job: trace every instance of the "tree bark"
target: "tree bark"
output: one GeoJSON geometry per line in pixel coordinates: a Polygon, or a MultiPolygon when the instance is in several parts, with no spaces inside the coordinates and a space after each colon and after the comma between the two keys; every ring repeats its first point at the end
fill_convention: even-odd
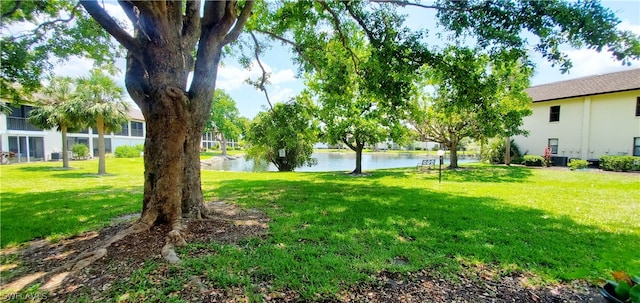
{"type": "Polygon", "coordinates": [[[203,123],[202,128],[198,128],[192,120],[188,125],[187,136],[185,139],[184,149],[183,171],[184,169],[181,206],[182,217],[199,218],[207,217],[207,212],[204,206],[204,200],[201,187],[201,170],[200,153],[201,139],[203,131],[203,123]]]}
{"type": "Polygon", "coordinates": [[[356,142],[355,146],[349,145],[348,145],[350,148],[356,152],[356,165],[355,169],[351,172],[351,174],[358,175],[362,174],[362,154],[364,147],[364,142],[361,143],[356,141],[356,142]]]}
{"type": "Polygon", "coordinates": [[[224,134],[221,133],[221,148],[222,156],[227,156],[227,142],[225,137],[224,134]]]}
{"type": "Polygon", "coordinates": [[[147,134],[145,142],[145,180],[143,202],[143,208],[140,222],[148,226],[152,226],[156,224],[179,224],[181,216],[181,203],[183,187],[183,162],[187,128],[183,121],[187,121],[182,102],[178,102],[162,89],[154,89],[156,94],[149,96],[154,100],[161,100],[145,112],[147,134]],[[173,115],[166,115],[167,111],[173,115]]]}
{"type": "Polygon", "coordinates": [[[66,125],[61,125],[60,129],[62,134],[62,150],[63,168],[69,168],[68,144],[67,139],[67,135],[68,129],[66,125]]]}
{"type": "Polygon", "coordinates": [[[450,163],[449,168],[451,169],[458,168],[458,154],[457,156],[458,143],[453,141],[450,147],[450,163]]]}
{"type": "Polygon", "coordinates": [[[505,148],[505,163],[506,165],[510,165],[511,161],[511,142],[510,137],[506,137],[505,148]]]}
{"type": "Polygon", "coordinates": [[[189,119],[185,120],[188,127],[186,142],[184,146],[184,156],[183,167],[184,171],[183,180],[181,208],[183,217],[199,218],[208,217],[208,213],[204,204],[204,200],[201,185],[201,173],[200,152],[201,140],[205,125],[210,117],[213,96],[215,89],[215,80],[217,77],[218,66],[221,58],[221,52],[223,45],[220,43],[210,50],[206,57],[210,61],[211,67],[201,77],[211,83],[207,90],[191,98],[188,110],[189,119]]]}
{"type": "Polygon", "coordinates": [[[98,154],[99,160],[98,171],[98,175],[106,175],[105,149],[104,130],[104,119],[102,116],[98,116],[97,119],[96,128],[98,132],[98,154]]]}

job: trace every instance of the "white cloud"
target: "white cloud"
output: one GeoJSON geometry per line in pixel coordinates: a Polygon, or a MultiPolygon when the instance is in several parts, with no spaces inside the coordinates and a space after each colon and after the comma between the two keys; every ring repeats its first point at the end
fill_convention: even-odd
{"type": "MultiPolygon", "coordinates": [[[[262,74],[262,71],[255,60],[253,61],[249,69],[242,68],[234,65],[221,65],[218,70],[217,87],[229,91],[241,88],[243,85],[247,85],[245,81],[249,79],[256,81],[262,74]]],[[[296,81],[293,70],[289,69],[279,70],[281,71],[275,71],[269,66],[263,63],[265,70],[270,73],[269,80],[270,84],[279,84],[296,81]]]]}
{"type": "MultiPolygon", "coordinates": [[[[593,50],[582,49],[580,50],[570,50],[565,52],[569,57],[573,64],[573,66],[570,71],[570,75],[573,77],[578,77],[601,74],[618,71],[629,67],[622,65],[622,63],[613,58],[611,54],[607,52],[601,52],[599,53],[593,50]]],[[[640,65],[640,61],[637,60],[632,62],[632,68],[636,68],[640,65]]]]}
{"type": "Polygon", "coordinates": [[[275,102],[284,102],[289,101],[290,98],[295,96],[295,92],[292,89],[288,88],[282,88],[278,86],[277,85],[273,92],[270,92],[272,95],[271,99],[275,102]]]}
{"type": "Polygon", "coordinates": [[[620,24],[616,27],[621,30],[629,31],[633,32],[637,34],[640,34],[640,24],[633,24],[628,20],[622,20],[620,24]]]}
{"type": "Polygon", "coordinates": [[[72,57],[66,61],[56,65],[54,68],[54,74],[61,76],[67,76],[75,78],[87,75],[93,66],[93,60],[91,59],[76,57],[72,57]]]}
{"type": "Polygon", "coordinates": [[[245,69],[235,66],[221,65],[218,70],[218,75],[216,83],[216,87],[227,91],[231,91],[239,88],[246,84],[245,80],[250,78],[255,80],[261,73],[257,70],[249,70],[245,69]]]}
{"type": "Polygon", "coordinates": [[[298,80],[295,77],[294,71],[290,69],[285,69],[271,74],[270,81],[273,84],[279,84],[298,80]]]}
{"type": "MultiPolygon", "coordinates": [[[[624,66],[621,62],[617,60],[608,52],[604,51],[600,53],[596,51],[587,49],[566,50],[564,53],[568,55],[573,64],[573,66],[570,71],[570,75],[573,77],[579,77],[613,72],[622,70],[628,68],[637,68],[640,64],[640,60],[631,61],[632,65],[631,67],[624,66]]],[[[628,20],[624,20],[618,25],[618,29],[630,31],[640,35],[640,25],[636,24],[631,24],[628,20]]]]}

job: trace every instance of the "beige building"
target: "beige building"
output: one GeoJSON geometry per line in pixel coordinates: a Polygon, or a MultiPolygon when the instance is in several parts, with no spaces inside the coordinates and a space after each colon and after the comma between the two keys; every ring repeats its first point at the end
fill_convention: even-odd
{"type": "Polygon", "coordinates": [[[525,118],[523,128],[529,131],[529,135],[514,138],[523,154],[542,155],[545,147],[549,146],[556,161],[556,165],[564,165],[569,158],[596,159],[605,155],[629,155],[640,156],[640,69],[631,70],[587,77],[530,87],[527,91],[533,100],[531,107],[533,114],[525,118]]]}

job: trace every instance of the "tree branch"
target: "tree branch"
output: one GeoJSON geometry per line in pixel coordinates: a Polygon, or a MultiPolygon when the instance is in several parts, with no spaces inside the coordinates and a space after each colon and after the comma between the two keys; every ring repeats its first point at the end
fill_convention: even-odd
{"type": "Polygon", "coordinates": [[[206,1],[204,8],[204,14],[201,22],[201,26],[203,29],[212,27],[222,19],[224,15],[224,9],[226,2],[224,1],[206,1]]]}
{"type": "Polygon", "coordinates": [[[426,5],[418,3],[414,3],[401,0],[370,0],[370,2],[377,3],[389,3],[397,5],[404,7],[409,6],[415,6],[428,9],[445,10],[467,11],[473,10],[473,8],[464,8],[446,7],[442,6],[426,5]]]}
{"type": "Polygon", "coordinates": [[[114,19],[106,12],[104,8],[99,5],[97,1],[82,1],[80,2],[91,16],[124,47],[137,59],[142,63],[142,56],[140,47],[136,40],[120,27],[114,19]]]}
{"type": "Polygon", "coordinates": [[[375,35],[368,28],[365,23],[363,19],[354,12],[352,7],[351,4],[347,3],[348,2],[343,2],[344,5],[350,15],[360,26],[365,32],[371,43],[375,44],[373,45],[378,44],[375,35]]]}
{"type": "Polygon", "coordinates": [[[183,40],[182,44],[184,49],[193,49],[197,43],[201,27],[200,8],[201,4],[200,0],[194,1],[187,1],[185,17],[183,19],[184,24],[183,25],[182,34],[183,40]]]}
{"type": "Polygon", "coordinates": [[[254,3],[254,1],[247,1],[236,21],[234,26],[228,34],[224,38],[222,45],[225,45],[237,39],[241,33],[249,17],[251,16],[254,3]]]}
{"type": "Polygon", "coordinates": [[[255,45],[254,52],[255,57],[258,64],[262,71],[262,75],[261,80],[257,87],[264,92],[267,101],[272,112],[274,110],[273,106],[268,95],[267,88],[266,90],[265,84],[268,75],[266,71],[259,58],[260,49],[259,46],[257,39],[251,30],[250,32],[249,32],[253,40],[255,45]]]}
{"type": "Polygon", "coordinates": [[[30,41],[36,41],[43,37],[43,35],[40,31],[47,28],[47,27],[56,23],[62,22],[64,23],[69,22],[74,19],[77,12],[77,10],[81,3],[77,3],[72,9],[68,18],[64,19],[59,18],[57,19],[41,23],[34,29],[30,33],[18,36],[10,39],[14,40],[24,38],[30,36],[35,36],[36,38],[30,41]]]}
{"type": "Polygon", "coordinates": [[[20,7],[22,3],[22,1],[15,1],[14,6],[7,12],[2,14],[1,18],[6,18],[10,16],[17,11],[20,7]]]}
{"type": "Polygon", "coordinates": [[[301,46],[293,41],[292,41],[267,30],[261,30],[257,29],[254,31],[264,34],[285,44],[287,44],[293,47],[294,51],[299,55],[308,63],[312,65],[316,71],[317,72],[321,74],[321,69],[312,61],[310,57],[307,56],[302,46],[301,46]]]}
{"type": "Polygon", "coordinates": [[[333,16],[332,20],[334,24],[334,28],[338,31],[340,38],[344,48],[351,54],[351,59],[354,65],[354,68],[357,74],[358,72],[358,68],[357,57],[352,49],[348,46],[345,34],[342,30],[340,21],[336,12],[330,8],[326,2],[322,0],[318,1],[323,8],[329,12],[333,16]]]}
{"type": "Polygon", "coordinates": [[[348,146],[351,150],[356,151],[356,147],[348,141],[346,137],[343,137],[342,140],[344,144],[348,146]]]}
{"type": "Polygon", "coordinates": [[[139,16],[138,15],[139,13],[132,2],[127,0],[119,0],[118,2],[125,13],[134,27],[134,28],[138,25],[139,19],[138,21],[139,16]]]}

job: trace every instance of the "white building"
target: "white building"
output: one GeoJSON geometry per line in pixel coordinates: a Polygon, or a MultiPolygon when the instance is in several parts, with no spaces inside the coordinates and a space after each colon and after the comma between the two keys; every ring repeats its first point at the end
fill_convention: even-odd
{"type": "MultiPolygon", "coordinates": [[[[61,159],[62,145],[61,133],[56,130],[42,130],[30,124],[27,119],[29,113],[33,107],[26,105],[13,106],[13,110],[10,115],[0,114],[0,151],[12,152],[15,156],[11,162],[23,162],[44,161],[61,159]]],[[[145,124],[143,115],[138,109],[132,109],[129,113],[130,120],[123,124],[121,132],[105,134],[105,148],[107,153],[111,153],[119,146],[126,145],[133,146],[144,143],[145,137],[145,124]]],[[[86,144],[94,157],[98,155],[97,130],[88,128],[77,132],[71,132],[67,133],[68,148],[77,143],[86,144]]]]}
{"type": "Polygon", "coordinates": [[[640,69],[631,70],[587,77],[531,87],[527,91],[533,100],[531,107],[533,114],[525,118],[523,128],[529,131],[529,135],[514,138],[523,154],[542,155],[545,147],[549,146],[554,157],[559,160],[561,165],[570,158],[597,159],[604,155],[629,155],[640,156],[640,69]]]}

